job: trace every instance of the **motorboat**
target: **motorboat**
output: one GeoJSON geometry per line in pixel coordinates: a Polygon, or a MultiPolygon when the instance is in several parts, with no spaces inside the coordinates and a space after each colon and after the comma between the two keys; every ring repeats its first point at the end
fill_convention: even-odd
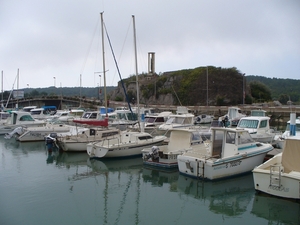
{"type": "Polygon", "coordinates": [[[113,118],[109,120],[109,125],[115,127],[124,126],[128,126],[133,125],[137,123],[138,123],[138,118],[137,113],[134,112],[130,110],[126,109],[122,109],[120,110],[115,110],[113,113],[115,118],[113,120],[113,118]]]}
{"type": "Polygon", "coordinates": [[[92,142],[87,145],[87,151],[88,155],[92,158],[101,158],[106,157],[104,158],[123,157],[131,157],[135,156],[142,155],[142,149],[149,147],[162,145],[164,140],[168,137],[164,136],[153,136],[148,133],[144,132],[124,131],[119,134],[120,135],[110,137],[98,142],[92,142]]]}
{"type": "MultiPolygon", "coordinates": [[[[165,111],[160,113],[154,114],[149,114],[145,116],[144,123],[144,128],[145,132],[151,133],[157,130],[160,125],[166,122],[170,115],[174,114],[173,113],[169,111],[165,111]]],[[[140,130],[140,126],[137,122],[134,126],[130,127],[131,128],[135,130],[140,130]]]]}
{"type": "Polygon", "coordinates": [[[103,118],[100,112],[101,111],[87,111],[83,113],[82,117],[77,119],[73,119],[73,123],[78,124],[88,125],[93,126],[97,126],[108,127],[108,118],[103,118]]]}
{"type": "Polygon", "coordinates": [[[204,179],[213,180],[231,177],[253,171],[253,167],[260,165],[263,161],[267,153],[274,148],[271,144],[257,142],[253,140],[247,130],[242,129],[219,127],[212,127],[211,130],[212,133],[210,147],[205,151],[188,151],[178,156],[178,165],[180,173],[184,175],[199,179],[204,179]]]}
{"type": "MultiPolygon", "coordinates": [[[[285,139],[289,137],[291,132],[291,121],[290,119],[287,123],[285,131],[280,135],[276,135],[275,138],[277,145],[278,148],[283,149],[284,145],[285,139]]],[[[295,128],[295,133],[294,135],[299,138],[300,138],[300,117],[296,118],[295,119],[295,125],[294,130],[295,128]]]]}
{"type": "Polygon", "coordinates": [[[143,165],[149,166],[167,168],[178,168],[178,164],[177,157],[187,151],[192,150],[196,151],[198,150],[202,151],[206,151],[207,146],[209,145],[211,133],[208,131],[204,131],[197,129],[185,129],[175,129],[170,132],[170,137],[167,145],[157,146],[153,146],[150,148],[146,148],[142,150],[143,165]]]}
{"type": "Polygon", "coordinates": [[[29,112],[21,111],[11,111],[11,116],[7,118],[6,122],[0,125],[0,134],[6,134],[11,132],[16,128],[21,126],[24,127],[43,126],[47,123],[46,122],[42,120],[37,120],[33,118],[29,112]]]}
{"type": "Polygon", "coordinates": [[[29,112],[31,112],[29,111],[38,107],[36,106],[27,106],[23,107],[22,111],[29,112]]]}
{"type": "Polygon", "coordinates": [[[295,199],[300,199],[300,162],[300,139],[297,137],[288,137],[285,141],[284,150],[267,161],[256,167],[252,170],[255,190],[259,192],[263,192],[271,195],[284,198],[295,199]]]}
{"type": "Polygon", "coordinates": [[[66,123],[72,123],[74,119],[78,119],[81,118],[85,111],[82,109],[72,109],[68,110],[62,110],[58,111],[53,115],[48,118],[47,121],[56,121],[66,123]]]}
{"type": "Polygon", "coordinates": [[[69,112],[68,110],[58,110],[54,115],[50,115],[46,120],[48,122],[54,122],[58,121],[58,118],[68,116],[69,112]]]}
{"type": "Polygon", "coordinates": [[[52,115],[56,113],[56,107],[54,106],[44,106],[40,108],[34,108],[30,110],[30,112],[32,116],[34,119],[45,120],[47,119],[52,115]]]}
{"type": "Polygon", "coordinates": [[[213,119],[214,121],[214,116],[212,115],[205,114],[201,114],[197,116],[194,119],[194,124],[208,124],[212,123],[213,119]]]}
{"type": "Polygon", "coordinates": [[[239,120],[237,127],[243,129],[248,130],[251,136],[255,141],[267,143],[271,143],[272,145],[276,145],[277,141],[274,139],[276,135],[279,135],[280,133],[270,127],[270,117],[266,116],[264,110],[257,110],[262,112],[263,114],[256,113],[255,109],[252,113],[251,111],[251,116],[243,117],[239,120]]]}
{"type": "Polygon", "coordinates": [[[52,123],[48,123],[44,126],[36,127],[18,127],[16,128],[11,132],[5,135],[5,139],[9,139],[14,136],[16,140],[22,142],[44,141],[46,136],[52,133],[56,133],[56,135],[62,136],[73,135],[77,134],[79,132],[85,131],[87,128],[69,125],[65,124],[52,123]]]}
{"type": "Polygon", "coordinates": [[[91,142],[94,142],[103,140],[119,134],[121,130],[114,128],[113,128],[91,127],[90,128],[86,128],[85,130],[69,135],[63,135],[63,136],[58,134],[56,139],[56,143],[60,149],[64,151],[68,151],[77,152],[87,151],[87,144],[91,142]]]}
{"type": "Polygon", "coordinates": [[[167,121],[158,127],[158,130],[165,132],[165,133],[170,130],[176,128],[184,128],[194,126],[194,115],[188,112],[188,110],[186,107],[180,106],[181,107],[177,107],[177,109],[176,114],[169,115],[169,117],[167,121]]]}
{"type": "Polygon", "coordinates": [[[228,112],[226,114],[218,118],[219,123],[223,123],[223,126],[229,127],[232,126],[237,126],[240,119],[246,116],[246,114],[243,114],[240,108],[236,107],[228,107],[228,112]]]}

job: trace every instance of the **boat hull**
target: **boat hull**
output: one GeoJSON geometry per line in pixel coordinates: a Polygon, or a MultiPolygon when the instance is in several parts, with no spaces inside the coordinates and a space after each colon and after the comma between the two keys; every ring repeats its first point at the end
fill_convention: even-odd
{"type": "Polygon", "coordinates": [[[258,191],[266,193],[270,195],[271,195],[284,198],[296,199],[300,199],[300,173],[298,172],[292,172],[288,175],[284,173],[281,177],[281,184],[280,186],[276,186],[270,185],[270,172],[253,171],[253,176],[255,188],[258,191]]]}
{"type": "Polygon", "coordinates": [[[45,128],[46,129],[29,130],[24,133],[18,137],[16,139],[21,142],[26,142],[39,141],[43,141],[45,140],[45,136],[49,135],[51,133],[65,133],[70,131],[70,128],[66,127],[62,127],[62,128],[53,129],[49,129],[45,128]]]}
{"type": "Polygon", "coordinates": [[[137,144],[138,143],[119,144],[115,144],[105,145],[105,141],[97,143],[91,143],[87,145],[87,151],[88,155],[92,158],[101,158],[105,157],[105,158],[126,157],[130,157],[135,156],[142,155],[142,149],[150,147],[154,145],[161,145],[165,139],[165,137],[157,138],[152,141],[147,141],[137,144]]]}
{"type": "Polygon", "coordinates": [[[203,179],[214,180],[226,178],[231,177],[250,172],[254,169],[253,168],[261,164],[263,161],[268,151],[265,151],[258,154],[248,156],[246,155],[235,156],[225,160],[220,160],[220,161],[202,158],[198,158],[182,155],[178,156],[178,162],[179,172],[184,175],[199,179],[203,179]]]}
{"type": "Polygon", "coordinates": [[[294,171],[288,172],[284,172],[284,168],[281,163],[282,159],[282,153],[280,153],[275,156],[264,163],[253,169],[253,173],[254,187],[256,191],[263,192],[267,194],[279,197],[285,198],[296,199],[300,199],[300,172],[294,171]],[[271,170],[272,165],[276,169],[271,170]]]}

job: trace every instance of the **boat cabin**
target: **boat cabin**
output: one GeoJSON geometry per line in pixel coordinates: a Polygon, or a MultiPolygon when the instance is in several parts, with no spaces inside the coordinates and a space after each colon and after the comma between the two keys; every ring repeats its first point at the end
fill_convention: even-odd
{"type": "Polygon", "coordinates": [[[270,130],[269,122],[270,118],[265,116],[249,116],[251,117],[247,117],[241,118],[237,126],[237,128],[243,128],[249,131],[250,134],[255,133],[264,133],[270,130]]]}
{"type": "Polygon", "coordinates": [[[6,124],[11,125],[19,124],[28,122],[35,121],[35,119],[31,116],[29,112],[16,111],[12,111],[11,113],[11,117],[8,118],[6,124]]]}
{"type": "Polygon", "coordinates": [[[29,112],[33,109],[37,108],[37,106],[26,106],[25,108],[24,106],[22,110],[26,112],[29,112]]]}
{"type": "Polygon", "coordinates": [[[263,116],[263,117],[267,116],[266,113],[266,111],[264,110],[258,109],[260,110],[251,110],[251,112],[250,116],[263,116]]]}
{"type": "Polygon", "coordinates": [[[253,140],[248,131],[247,131],[243,129],[221,128],[213,127],[211,129],[212,134],[211,141],[211,157],[216,158],[222,158],[229,157],[231,156],[240,154],[240,151],[245,150],[245,148],[250,148],[256,146],[256,142],[253,140]]]}

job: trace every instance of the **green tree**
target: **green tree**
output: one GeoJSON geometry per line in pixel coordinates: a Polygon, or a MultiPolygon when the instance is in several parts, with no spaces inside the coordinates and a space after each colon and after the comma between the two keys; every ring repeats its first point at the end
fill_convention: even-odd
{"type": "Polygon", "coordinates": [[[287,94],[281,94],[279,97],[278,101],[282,104],[286,105],[290,98],[289,97],[287,94]]]}
{"type": "Polygon", "coordinates": [[[270,101],[272,99],[271,96],[271,92],[269,88],[265,85],[262,83],[258,81],[252,81],[254,82],[250,82],[250,84],[249,84],[252,95],[253,98],[255,102],[259,102],[270,101]]]}

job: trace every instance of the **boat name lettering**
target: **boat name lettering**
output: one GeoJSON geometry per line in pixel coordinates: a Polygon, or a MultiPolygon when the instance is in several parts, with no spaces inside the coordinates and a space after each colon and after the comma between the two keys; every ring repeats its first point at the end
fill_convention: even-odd
{"type": "Polygon", "coordinates": [[[231,167],[239,166],[240,165],[242,161],[240,160],[236,160],[238,161],[229,162],[229,163],[226,164],[226,168],[228,168],[228,164],[229,164],[230,168],[231,167]]]}
{"type": "Polygon", "coordinates": [[[223,168],[227,168],[227,165],[222,165],[214,167],[214,170],[223,169],[223,168]]]}
{"type": "Polygon", "coordinates": [[[285,187],[281,185],[280,187],[271,185],[270,184],[269,189],[271,189],[277,191],[289,192],[289,188],[285,188],[285,187]]]}
{"type": "Polygon", "coordinates": [[[42,136],[41,133],[30,133],[30,136],[38,137],[42,136]]]}

